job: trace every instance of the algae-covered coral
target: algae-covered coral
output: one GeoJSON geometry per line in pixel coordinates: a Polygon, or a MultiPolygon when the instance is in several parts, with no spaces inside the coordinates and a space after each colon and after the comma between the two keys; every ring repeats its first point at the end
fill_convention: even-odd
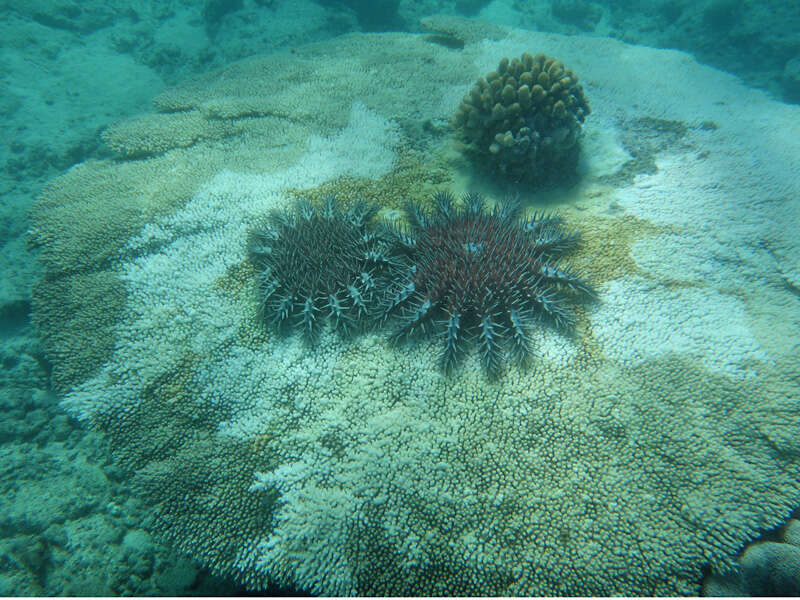
{"type": "MultiPolygon", "coordinates": [[[[146,145],[164,154],[88,163],[55,181],[37,207],[35,234],[43,246],[47,278],[37,293],[37,313],[62,327],[61,336],[45,339],[57,361],[93,343],[104,349],[68,375],[64,408],[105,432],[117,456],[136,473],[132,484],[148,499],[160,528],[182,551],[258,590],[275,581],[317,594],[431,595],[646,595],[697,594],[704,571],[729,568],[742,545],[784,520],[800,502],[797,336],[800,310],[790,284],[797,254],[797,236],[775,225],[774,214],[797,215],[798,182],[785,176],[800,148],[789,127],[797,112],[743,89],[739,83],[678,53],[631,47],[601,39],[510,32],[507,39],[469,42],[458,53],[411,35],[354,35],[277,59],[253,59],[169,92],[157,136],[170,136],[170,111],[199,111],[199,119],[232,119],[244,132],[221,138],[213,127],[187,147],[185,134],[146,145]],[[454,111],[466,82],[500,57],[534,46],[592,74],[600,115],[621,114],[623,122],[597,121],[611,133],[644,113],[686,122],[714,119],[718,131],[687,127],[687,142],[711,150],[701,161],[694,150],[673,147],[655,157],[656,170],[612,190],[587,171],[596,191],[563,212],[582,231],[583,241],[571,258],[603,297],[579,322],[577,340],[544,327],[537,337],[536,368],[485,378],[477,355],[468,353],[449,379],[438,369],[439,340],[423,339],[399,352],[379,332],[348,338],[322,331],[313,350],[298,336],[266,336],[254,313],[247,235],[270,210],[286,210],[295,189],[318,187],[338,177],[389,178],[406,124],[422,117],[443,121],[454,111]],[[98,312],[104,329],[91,336],[83,326],[98,312]],[[120,289],[112,306],[97,300],[102,289],[120,289]],[[698,90],[698,80],[714,85],[714,98],[698,90]],[[81,320],[57,319],[66,310],[83,312],[81,320]],[[609,249],[603,256],[585,256],[597,246],[609,249]],[[623,223],[628,234],[607,239],[623,223]],[[276,97],[263,94],[277,80],[276,97]]],[[[428,161],[447,165],[447,153],[424,147],[428,161]]]]}
{"type": "Polygon", "coordinates": [[[581,85],[573,72],[559,61],[540,53],[535,56],[523,52],[522,58],[502,59],[497,68],[478,80],[460,104],[455,116],[455,122],[470,151],[503,177],[514,182],[524,182],[539,186],[550,183],[568,181],[574,177],[577,164],[581,126],[590,110],[581,85]]]}

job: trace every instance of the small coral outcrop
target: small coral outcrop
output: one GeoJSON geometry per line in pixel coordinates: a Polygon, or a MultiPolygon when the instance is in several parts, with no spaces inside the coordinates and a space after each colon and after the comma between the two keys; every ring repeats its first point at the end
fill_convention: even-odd
{"type": "Polygon", "coordinates": [[[250,257],[259,272],[261,315],[278,330],[300,329],[307,340],[313,342],[325,321],[341,333],[349,333],[373,318],[384,286],[384,278],[391,264],[387,255],[388,241],[385,235],[371,227],[370,223],[376,212],[375,208],[359,202],[346,211],[342,210],[333,197],[328,197],[320,209],[305,201],[298,202],[290,211],[272,213],[267,224],[252,231],[249,239],[250,257]]]}
{"type": "Polygon", "coordinates": [[[478,345],[483,366],[491,378],[502,369],[503,349],[507,347],[513,360],[519,364],[526,363],[531,347],[531,330],[541,317],[562,329],[571,326],[572,318],[568,303],[572,297],[594,295],[591,287],[559,260],[579,243],[578,235],[565,231],[559,219],[551,216],[520,217],[518,204],[506,202],[488,212],[480,194],[465,194],[459,207],[450,193],[440,192],[435,195],[435,210],[427,211],[413,203],[407,206],[409,227],[394,231],[406,254],[408,267],[389,292],[383,311],[387,315],[396,315],[399,326],[394,334],[395,339],[432,334],[442,339],[441,368],[450,372],[473,341],[478,345]]]}
{"type": "Polygon", "coordinates": [[[577,76],[561,62],[541,54],[534,56],[524,52],[521,58],[502,58],[496,70],[479,79],[461,103],[455,115],[455,123],[470,153],[496,173],[513,182],[538,186],[567,181],[574,176],[577,164],[581,126],[590,110],[577,76]]]}

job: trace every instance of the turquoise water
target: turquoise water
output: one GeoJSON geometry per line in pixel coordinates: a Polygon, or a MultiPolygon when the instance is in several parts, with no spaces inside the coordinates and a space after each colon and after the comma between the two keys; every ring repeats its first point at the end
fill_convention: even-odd
{"type": "Polygon", "coordinates": [[[0,595],[235,595],[254,589],[275,593],[460,594],[796,594],[800,492],[797,465],[800,242],[796,233],[800,152],[800,8],[788,2],[396,1],[42,2],[0,5],[0,109],[3,131],[0,218],[0,450],[3,454],[0,542],[0,595]],[[500,378],[489,377],[478,339],[446,377],[435,364],[448,330],[441,319],[428,336],[392,346],[381,328],[344,339],[327,333],[310,345],[298,333],[278,336],[257,316],[258,278],[247,258],[246,236],[270,210],[285,208],[298,196],[374,201],[382,219],[402,221],[405,197],[420,202],[439,189],[517,197],[526,217],[555,211],[584,239],[570,264],[596,288],[597,300],[578,307],[571,332],[531,320],[531,364],[519,368],[506,348],[500,378]],[[453,121],[459,104],[480,77],[523,52],[550,54],[575,71],[590,105],[570,175],[543,186],[493,165],[495,153],[471,152],[453,121]]]}

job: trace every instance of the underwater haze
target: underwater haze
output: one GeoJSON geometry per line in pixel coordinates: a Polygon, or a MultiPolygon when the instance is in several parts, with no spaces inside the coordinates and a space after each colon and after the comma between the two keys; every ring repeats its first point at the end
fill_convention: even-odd
{"type": "Polygon", "coordinates": [[[0,245],[0,595],[238,595],[242,594],[567,596],[800,595],[800,82],[800,4],[783,0],[390,0],[0,1],[0,245]]]}

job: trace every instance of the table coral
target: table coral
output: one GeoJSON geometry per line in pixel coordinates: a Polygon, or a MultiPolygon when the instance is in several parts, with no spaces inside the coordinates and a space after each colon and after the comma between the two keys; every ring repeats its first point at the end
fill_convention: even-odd
{"type": "MultiPolygon", "coordinates": [[[[200,110],[199,119],[231,118],[244,131],[231,136],[211,128],[189,145],[196,125],[180,136],[160,117],[152,137],[118,130],[120,147],[138,148],[142,140],[159,154],[132,152],[130,160],[88,162],[55,181],[37,204],[32,238],[41,247],[46,273],[36,292],[35,315],[54,363],[83,355],[59,374],[65,410],[104,431],[117,458],[135,473],[133,484],[153,509],[157,528],[195,559],[258,590],[276,581],[317,594],[428,595],[697,595],[704,572],[730,570],[744,545],[785,521],[800,502],[798,371],[798,302],[790,282],[797,255],[797,235],[775,222],[796,223],[798,182],[789,176],[800,149],[790,124],[798,121],[797,108],[779,104],[678,52],[630,46],[609,40],[511,31],[506,39],[469,42],[457,52],[407,34],[351,35],[286,56],[251,59],[162,95],[174,112],[200,110]],[[544,327],[537,339],[536,368],[485,378],[477,355],[467,354],[449,378],[436,365],[442,343],[426,338],[400,351],[376,332],[348,338],[323,331],[313,349],[298,336],[268,336],[254,311],[255,274],[245,240],[269,210],[284,210],[297,193],[348,176],[390,181],[405,123],[444,119],[455,110],[467,83],[498,60],[532,46],[592,74],[592,93],[599,118],[590,125],[614,132],[649,115],[686,124],[684,141],[659,147],[650,170],[613,186],[586,167],[591,193],[566,203],[563,215],[584,237],[570,259],[597,289],[602,301],[579,318],[573,338],[544,327]],[[102,290],[115,290],[111,307],[102,290]],[[697,126],[713,119],[715,130],[697,126]]],[[[451,165],[441,136],[423,159],[439,169],[451,165]]]]}

